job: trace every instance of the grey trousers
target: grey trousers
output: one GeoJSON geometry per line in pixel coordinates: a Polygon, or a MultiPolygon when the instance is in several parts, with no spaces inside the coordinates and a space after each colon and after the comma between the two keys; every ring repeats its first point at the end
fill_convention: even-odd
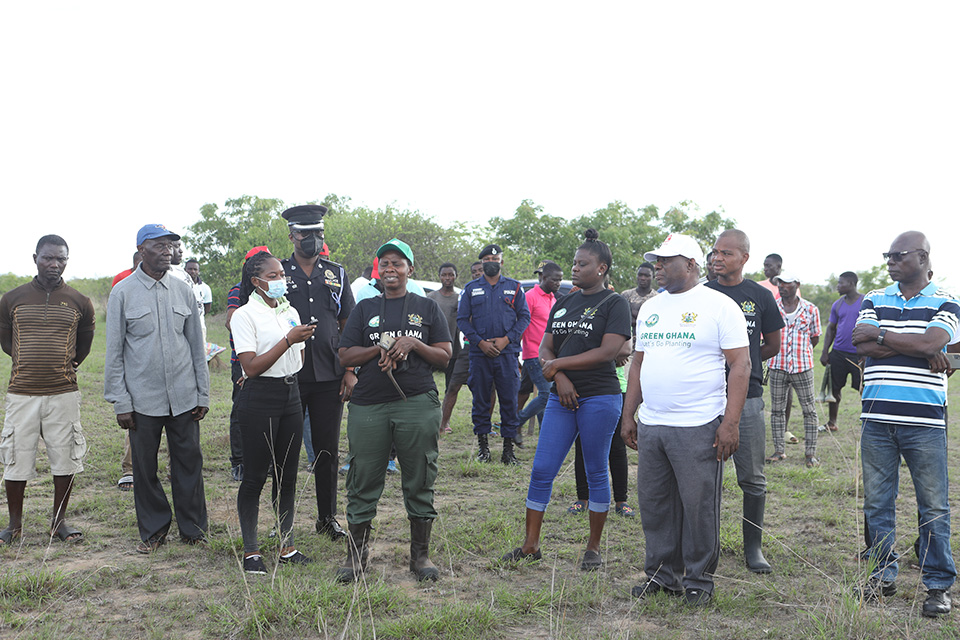
{"type": "Polygon", "coordinates": [[[716,459],[715,436],[720,417],[706,424],[698,427],[675,427],[640,424],[638,428],[638,501],[645,541],[645,571],[648,578],[670,590],[699,589],[713,593],[713,575],[719,560],[720,499],[722,482],[722,463],[716,459]]]}
{"type": "Polygon", "coordinates": [[[735,465],[738,483],[744,494],[754,496],[764,496],[766,492],[766,481],[764,473],[765,447],[765,441],[766,429],[764,419],[764,402],[762,396],[747,398],[742,411],[739,426],[739,447],[732,457],[735,465]]]}
{"type": "Polygon", "coordinates": [[[145,543],[166,536],[172,520],[172,512],[162,485],[157,475],[161,432],[165,427],[170,460],[170,473],[171,489],[180,536],[187,539],[196,539],[205,535],[208,523],[202,472],[202,456],[200,448],[199,423],[193,419],[190,411],[174,416],[157,417],[134,413],[136,429],[129,431],[133,459],[134,499],[140,536],[145,543]]]}

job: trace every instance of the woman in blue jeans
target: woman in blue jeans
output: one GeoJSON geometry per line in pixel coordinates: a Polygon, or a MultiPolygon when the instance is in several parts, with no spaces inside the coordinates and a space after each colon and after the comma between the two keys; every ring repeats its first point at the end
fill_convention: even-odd
{"type": "Polygon", "coordinates": [[[620,416],[622,401],[614,360],[624,343],[631,335],[631,317],[628,303],[621,296],[604,288],[604,281],[613,261],[609,247],[599,240],[596,230],[588,229],[585,233],[586,241],[577,249],[572,269],[572,283],[580,289],[553,306],[540,349],[540,357],[546,379],[553,381],[533,465],[526,504],[526,535],[522,545],[502,557],[502,561],[540,560],[540,535],[544,513],[551,496],[553,482],[576,437],[581,438],[590,493],[590,535],[581,564],[582,570],[595,570],[601,567],[600,542],[610,503],[610,491],[607,462],[612,438],[620,416]]]}

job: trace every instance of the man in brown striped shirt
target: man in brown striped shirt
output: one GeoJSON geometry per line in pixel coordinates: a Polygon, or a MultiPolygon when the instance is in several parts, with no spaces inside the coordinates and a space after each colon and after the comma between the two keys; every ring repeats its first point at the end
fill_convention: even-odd
{"type": "Polygon", "coordinates": [[[50,535],[62,541],[80,542],[84,534],[64,521],[75,473],[82,471],[86,444],[79,418],[80,400],[76,371],[90,351],[95,329],[94,309],[90,299],[65,284],[62,278],[68,259],[68,244],[58,235],[46,235],[40,239],[33,257],[38,274],[31,282],[7,292],[0,300],[0,346],[12,359],[11,376],[7,392],[5,421],[0,439],[0,461],[4,466],[4,479],[10,519],[8,526],[0,532],[0,548],[9,544],[21,536],[23,504],[26,482],[36,477],[36,457],[39,439],[43,437],[54,481],[54,507],[50,535]]]}

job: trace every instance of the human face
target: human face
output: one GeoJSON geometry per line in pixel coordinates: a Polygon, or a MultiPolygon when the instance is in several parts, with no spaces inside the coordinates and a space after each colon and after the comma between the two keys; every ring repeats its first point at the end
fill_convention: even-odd
{"type": "Polygon", "coordinates": [[[386,251],[379,259],[378,270],[385,292],[394,294],[398,296],[403,295],[406,291],[407,280],[413,272],[413,268],[404,256],[396,251],[386,251]]]}
{"type": "Polygon", "coordinates": [[[294,245],[296,254],[303,258],[312,259],[317,257],[322,249],[324,241],[324,233],[322,229],[317,229],[313,230],[292,230],[288,236],[294,245]],[[312,244],[315,242],[316,251],[311,252],[304,249],[303,245],[304,241],[315,236],[316,240],[309,240],[307,244],[312,244]]]}
{"type": "Polygon", "coordinates": [[[440,281],[444,289],[452,289],[457,276],[455,269],[449,267],[445,267],[439,271],[439,275],[440,281]]]}
{"type": "Polygon", "coordinates": [[[659,286],[664,287],[669,293],[676,293],[686,291],[688,282],[691,278],[691,269],[695,268],[692,260],[681,256],[673,256],[671,257],[659,257],[655,264],[655,278],[659,286]]]}
{"type": "Polygon", "coordinates": [[[654,275],[654,271],[647,267],[640,267],[637,272],[637,288],[643,291],[651,289],[652,282],[654,275]]]}
{"type": "Polygon", "coordinates": [[[887,260],[887,268],[892,281],[912,283],[922,276],[926,276],[928,270],[927,255],[920,247],[916,246],[914,238],[905,234],[895,239],[889,250],[890,256],[887,260]],[[910,252],[905,255],[901,252],[910,252]]]}
{"type": "Polygon", "coordinates": [[[279,260],[275,258],[268,258],[262,263],[259,275],[251,278],[251,282],[261,296],[267,301],[266,291],[269,287],[269,282],[273,281],[285,279],[285,273],[279,260]]]}
{"type": "Polygon", "coordinates": [[[153,277],[159,277],[171,267],[174,250],[174,242],[169,236],[158,238],[145,240],[138,248],[141,254],[143,268],[153,277]]]}
{"type": "Polygon", "coordinates": [[[543,291],[547,293],[556,293],[560,289],[562,278],[562,271],[558,270],[549,272],[541,277],[541,281],[540,285],[543,291]]]}
{"type": "Polygon", "coordinates": [[[471,275],[473,279],[477,279],[483,275],[482,263],[476,263],[471,266],[471,275]]]}
{"type": "Polygon", "coordinates": [[[846,295],[854,291],[856,286],[851,279],[847,278],[839,278],[838,283],[836,287],[837,292],[841,295],[846,295]]]}
{"type": "Polygon", "coordinates": [[[577,250],[575,255],[571,273],[571,279],[573,284],[584,290],[592,289],[602,284],[603,276],[607,268],[606,264],[601,264],[597,255],[590,251],[582,250],[577,250]]]}
{"type": "Polygon", "coordinates": [[[768,279],[780,274],[782,264],[767,256],[763,263],[763,268],[764,274],[768,279]]]}
{"type": "Polygon", "coordinates": [[[188,262],[184,270],[191,276],[192,279],[196,284],[199,280],[199,264],[195,262],[188,262]]]}
{"type": "Polygon", "coordinates": [[[179,265],[182,260],[183,252],[182,245],[180,240],[174,240],[173,243],[173,251],[171,260],[171,264],[175,265],[179,265]]]}
{"type": "Polygon", "coordinates": [[[797,282],[785,282],[778,279],[777,284],[781,299],[784,300],[792,300],[796,297],[800,284],[797,282]]]}
{"type": "Polygon", "coordinates": [[[68,260],[68,251],[66,247],[48,244],[44,244],[40,248],[37,254],[34,254],[33,258],[37,267],[38,279],[45,284],[54,285],[60,282],[68,260]]]}
{"type": "MultiPolygon", "coordinates": [[[[720,236],[713,247],[713,269],[718,278],[724,279],[741,277],[743,268],[749,258],[749,254],[744,252],[739,244],[732,237],[720,236]]],[[[766,263],[765,261],[764,273],[766,274],[766,263]]]]}

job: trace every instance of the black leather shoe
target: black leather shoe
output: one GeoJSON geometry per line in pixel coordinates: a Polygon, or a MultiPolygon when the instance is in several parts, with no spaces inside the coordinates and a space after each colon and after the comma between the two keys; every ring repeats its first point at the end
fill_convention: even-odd
{"type": "Polygon", "coordinates": [[[316,530],[318,534],[325,535],[329,537],[333,541],[338,541],[346,537],[346,533],[333,515],[322,518],[318,518],[316,522],[316,530]]]}
{"type": "Polygon", "coordinates": [[[922,615],[926,617],[935,618],[950,613],[952,604],[950,596],[948,591],[939,589],[930,589],[922,607],[922,615]]]}
{"type": "Polygon", "coordinates": [[[679,597],[683,595],[683,591],[673,590],[669,589],[652,580],[649,580],[639,585],[634,586],[631,591],[631,595],[636,598],[643,599],[659,593],[665,593],[675,597],[679,597]]]}
{"type": "Polygon", "coordinates": [[[684,596],[686,604],[692,606],[699,607],[708,605],[712,599],[712,593],[706,591],[701,589],[686,588],[685,591],[684,596]]]}
{"type": "Polygon", "coordinates": [[[895,581],[884,581],[872,576],[865,584],[856,586],[854,590],[854,596],[867,601],[875,601],[885,597],[890,597],[896,594],[897,590],[895,581]]]}

